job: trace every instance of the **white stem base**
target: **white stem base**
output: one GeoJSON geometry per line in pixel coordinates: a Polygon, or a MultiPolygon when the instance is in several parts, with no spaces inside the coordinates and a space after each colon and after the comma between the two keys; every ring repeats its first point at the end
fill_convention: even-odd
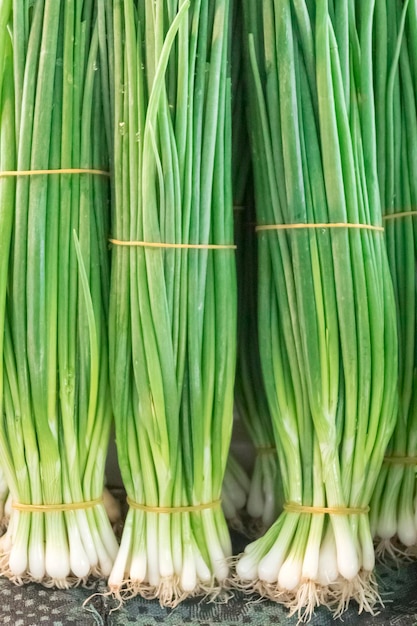
{"type": "Polygon", "coordinates": [[[8,528],[0,542],[0,574],[20,584],[32,581],[40,583],[48,587],[55,587],[64,589],[81,584],[85,584],[90,576],[105,578],[111,570],[118,548],[116,539],[102,504],[97,504],[94,510],[72,512],[24,512],[13,510],[8,528]],[[91,546],[86,540],[86,536],[91,538],[91,546]],[[87,551],[85,545],[90,546],[87,551]]]}
{"type": "Polygon", "coordinates": [[[218,595],[229,575],[229,564],[230,552],[225,550],[221,529],[225,523],[221,510],[206,510],[190,513],[157,514],[130,509],[128,513],[122,536],[120,549],[108,581],[110,593],[121,602],[138,594],[147,599],[158,599],[161,605],[173,608],[186,598],[203,595],[218,595]],[[182,518],[179,524],[178,515],[182,518]]]}

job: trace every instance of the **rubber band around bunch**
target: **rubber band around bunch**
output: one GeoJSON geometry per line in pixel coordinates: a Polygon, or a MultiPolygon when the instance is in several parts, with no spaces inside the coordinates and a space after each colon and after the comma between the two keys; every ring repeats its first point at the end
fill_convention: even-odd
{"type": "Polygon", "coordinates": [[[388,456],[384,457],[384,463],[393,465],[416,466],[417,466],[417,457],[415,456],[388,456]]]}
{"type": "Polygon", "coordinates": [[[91,168],[66,168],[62,169],[50,169],[28,170],[20,170],[0,171],[0,178],[17,177],[27,177],[45,175],[68,175],[85,174],[110,177],[110,173],[109,171],[91,168]]]}
{"type": "Polygon", "coordinates": [[[187,249],[210,250],[234,250],[238,247],[234,244],[197,244],[175,243],[157,242],[135,241],[126,241],[114,239],[109,239],[110,244],[118,246],[135,247],[161,248],[164,249],[187,249]]]}
{"type": "Polygon", "coordinates": [[[20,512],[41,512],[45,513],[56,512],[63,512],[89,509],[103,503],[103,497],[92,500],[83,502],[67,503],[45,504],[28,504],[16,502],[12,502],[12,508],[20,512]]]}
{"type": "Polygon", "coordinates": [[[346,515],[368,514],[370,509],[369,506],[363,507],[330,507],[308,506],[290,502],[283,505],[283,509],[287,512],[291,513],[312,514],[346,515]]]}
{"type": "Polygon", "coordinates": [[[329,229],[338,228],[355,229],[375,231],[380,232],[384,232],[384,227],[366,224],[348,223],[340,222],[342,223],[304,223],[282,224],[277,224],[257,225],[255,229],[256,232],[269,231],[289,230],[308,229],[329,229]]]}
{"type": "Polygon", "coordinates": [[[127,502],[130,507],[134,509],[149,513],[166,514],[190,512],[195,512],[219,508],[221,505],[221,501],[220,499],[213,501],[209,503],[204,503],[196,505],[182,506],[175,507],[151,506],[139,503],[138,503],[127,497],[127,502]]]}

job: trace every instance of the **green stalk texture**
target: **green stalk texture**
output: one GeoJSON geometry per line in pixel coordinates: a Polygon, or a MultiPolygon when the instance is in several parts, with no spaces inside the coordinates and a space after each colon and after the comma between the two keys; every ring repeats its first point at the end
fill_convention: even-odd
{"type": "MultiPolygon", "coordinates": [[[[237,564],[238,578],[267,597],[284,602],[301,616],[309,617],[317,604],[327,604],[339,615],[353,598],[362,610],[371,610],[378,598],[373,577],[374,555],[367,510],[388,442],[396,422],[397,348],[395,305],[383,233],[365,228],[323,227],[258,231],[260,354],[266,393],[274,427],[286,503],[339,509],[339,513],[285,511],[261,539],[249,545],[237,564]],[[359,513],[349,513],[345,508],[358,508],[359,513]]],[[[260,4],[245,1],[244,10],[251,140],[254,169],[258,225],[343,223],[382,226],[377,171],[374,100],[372,85],[372,41],[374,30],[373,1],[331,3],[322,0],[312,3],[301,0],[268,0],[260,4]]]]}
{"type": "MultiPolygon", "coordinates": [[[[158,597],[162,605],[173,606],[186,596],[212,590],[229,575],[225,559],[231,552],[229,536],[219,502],[231,435],[236,344],[236,289],[234,249],[188,249],[152,247],[113,244],[110,310],[110,376],[119,461],[129,499],[137,505],[157,508],[151,511],[130,506],[117,559],[108,582],[112,593],[158,597]],[[158,508],[209,505],[199,511],[164,513],[158,508]]],[[[113,132],[114,198],[112,237],[120,242],[229,245],[234,242],[231,188],[231,144],[230,81],[228,77],[229,0],[103,1],[99,3],[99,18],[114,36],[101,39],[102,52],[109,68],[113,132]]]]}
{"type": "Polygon", "coordinates": [[[282,505],[282,488],[279,473],[272,423],[263,383],[259,353],[257,302],[257,249],[252,178],[252,170],[247,123],[245,84],[245,75],[243,67],[242,12],[235,1],[231,59],[233,72],[232,76],[233,96],[233,188],[235,227],[235,237],[237,245],[238,283],[238,352],[235,391],[235,400],[237,411],[255,448],[255,458],[246,508],[249,518],[249,527],[246,531],[252,536],[259,536],[274,522],[282,505]]]}
{"type": "MultiPolygon", "coordinates": [[[[8,0],[0,3],[0,171],[11,169],[15,166],[14,122],[14,101],[12,49],[10,35],[7,30],[7,25],[9,21],[12,3],[8,0]]],[[[7,288],[7,278],[14,207],[15,181],[0,177],[0,354],[3,349],[3,340],[5,317],[5,303],[7,288]]],[[[5,506],[9,492],[5,474],[0,463],[0,533],[3,533],[7,526],[5,506]]],[[[4,411],[3,390],[3,368],[0,364],[0,411],[4,411]]]]}
{"type": "MultiPolygon", "coordinates": [[[[236,207],[236,197],[244,197],[247,184],[250,166],[250,157],[247,150],[236,158],[235,157],[238,144],[237,137],[245,137],[243,103],[241,97],[237,97],[237,93],[241,93],[242,74],[241,65],[241,28],[235,17],[240,15],[234,11],[232,2],[231,6],[232,14],[232,23],[229,35],[229,47],[232,93],[232,184],[233,206],[235,226],[235,242],[236,240],[236,224],[239,220],[238,215],[244,206],[236,207]]],[[[244,534],[248,532],[243,519],[246,515],[245,510],[251,484],[249,477],[232,448],[230,448],[222,489],[222,507],[229,527],[234,529],[244,534]]],[[[238,417],[235,412],[234,428],[239,428],[240,420],[236,421],[238,417]]]]}
{"type": "Polygon", "coordinates": [[[417,163],[417,3],[412,0],[379,3],[376,12],[377,29],[374,52],[374,81],[376,101],[380,103],[376,110],[378,169],[389,263],[393,280],[397,311],[397,322],[399,342],[398,421],[372,500],[371,523],[373,534],[379,543],[377,553],[396,554],[398,539],[400,543],[400,553],[406,548],[417,544],[417,522],[415,470],[417,451],[417,398],[416,391],[417,352],[416,319],[417,306],[415,273],[417,254],[417,225],[415,209],[417,202],[417,182],[415,178],[417,163]],[[383,48],[380,41],[382,36],[387,43],[383,48]]]}
{"type": "MultiPolygon", "coordinates": [[[[1,285],[8,278],[1,384],[3,405],[0,433],[0,452],[13,502],[28,505],[51,505],[87,503],[102,497],[105,461],[111,420],[108,375],[107,313],[109,293],[109,267],[107,245],[109,196],[107,177],[83,174],[33,175],[0,180],[0,190],[9,189],[9,205],[13,220],[10,266],[1,271],[1,285]]],[[[91,169],[108,170],[107,148],[102,136],[103,114],[100,73],[98,67],[99,44],[95,5],[91,0],[43,0],[35,3],[15,0],[6,21],[14,42],[8,42],[10,68],[4,73],[3,92],[10,104],[5,133],[2,126],[2,170],[91,169]]],[[[92,575],[108,575],[118,548],[103,503],[77,510],[36,512],[13,509],[8,530],[1,541],[1,573],[19,581],[35,580],[66,587],[92,575]]],[[[7,242],[2,233],[0,245],[7,249],[7,242]]],[[[0,254],[2,267],[8,256],[0,254]]]]}

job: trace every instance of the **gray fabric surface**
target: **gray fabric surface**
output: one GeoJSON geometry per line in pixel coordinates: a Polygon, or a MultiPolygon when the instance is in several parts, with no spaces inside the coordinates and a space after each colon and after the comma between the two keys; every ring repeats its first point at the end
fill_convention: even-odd
{"type": "MultiPolygon", "coordinates": [[[[134,598],[118,608],[116,602],[107,596],[97,595],[84,608],[82,603],[95,592],[106,593],[105,583],[97,583],[90,589],[77,588],[68,590],[47,589],[34,583],[19,587],[15,586],[5,579],[0,579],[0,625],[21,626],[63,626],[67,625],[82,626],[127,626],[131,624],[139,624],[143,626],[178,626],[183,623],[192,626],[206,626],[220,623],[224,626],[233,626],[240,624],[271,626],[282,624],[293,626],[298,623],[296,617],[288,618],[285,609],[269,601],[256,602],[257,598],[234,592],[228,603],[210,603],[195,599],[184,602],[174,610],[162,609],[157,602],[134,598]]],[[[378,572],[381,592],[386,606],[378,615],[373,617],[368,614],[358,615],[354,604],[343,617],[343,621],[333,619],[330,613],[324,608],[318,609],[310,622],[311,626],[366,626],[370,625],[417,626],[417,563],[394,570],[379,567],[378,572]]]]}

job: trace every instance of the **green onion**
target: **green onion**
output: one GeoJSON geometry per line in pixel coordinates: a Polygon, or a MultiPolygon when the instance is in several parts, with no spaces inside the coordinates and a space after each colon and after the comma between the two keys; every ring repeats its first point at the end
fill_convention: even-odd
{"type": "Polygon", "coordinates": [[[148,0],[100,1],[99,17],[102,28],[101,47],[109,73],[113,132],[114,202],[112,235],[119,243],[113,244],[110,313],[110,376],[119,462],[130,504],[120,547],[108,584],[115,596],[139,595],[158,598],[162,604],[172,606],[188,595],[211,592],[228,577],[229,569],[225,559],[231,554],[230,540],[219,500],[226,465],[232,425],[235,354],[236,296],[234,250],[161,248],[158,244],[229,245],[234,242],[230,173],[231,147],[230,80],[227,72],[229,17],[229,0],[148,0]],[[159,509],[203,505],[203,510],[163,512],[159,509]],[[123,245],[124,241],[154,243],[156,247],[123,245]]]}
{"type": "Polygon", "coordinates": [[[235,400],[238,413],[255,448],[255,459],[246,508],[250,519],[248,533],[253,536],[260,536],[275,520],[282,502],[281,487],[272,424],[263,384],[259,354],[257,319],[257,256],[250,153],[248,149],[249,139],[246,121],[245,74],[243,68],[242,13],[235,2],[231,61],[232,65],[233,105],[233,187],[235,226],[235,237],[238,249],[237,255],[238,273],[238,353],[235,392],[235,400]]]}
{"type": "Polygon", "coordinates": [[[234,453],[230,449],[222,487],[222,508],[229,527],[243,534],[248,533],[244,521],[244,509],[247,503],[248,494],[250,490],[251,482],[245,470],[234,453]]]}
{"type": "MultiPolygon", "coordinates": [[[[3,406],[0,431],[0,454],[14,504],[55,506],[80,504],[82,508],[65,512],[54,510],[42,512],[13,508],[8,530],[1,542],[1,573],[17,581],[34,580],[63,587],[83,581],[91,574],[108,576],[118,547],[102,503],[87,505],[102,498],[104,469],[112,414],[109,399],[107,320],[109,276],[106,234],[108,230],[108,184],[106,176],[85,174],[33,175],[1,180],[2,190],[9,184],[10,208],[14,215],[9,276],[3,356],[3,406]]],[[[102,131],[103,119],[100,73],[98,69],[98,29],[92,0],[42,1],[16,0],[7,19],[8,31],[14,34],[8,72],[4,74],[3,92],[7,86],[11,108],[6,129],[10,136],[1,170],[37,170],[74,168],[108,170],[107,151],[102,131]]],[[[6,259],[0,254],[2,267],[6,259]]],[[[1,140],[6,141],[2,127],[1,140]]]]}
{"type": "Polygon", "coordinates": [[[238,309],[239,314],[238,333],[238,354],[235,390],[235,400],[238,413],[255,448],[255,458],[246,508],[249,518],[249,531],[252,536],[259,536],[274,522],[282,505],[282,490],[271,417],[263,383],[259,353],[257,307],[257,250],[255,228],[255,218],[253,207],[249,204],[235,216],[235,228],[238,251],[237,257],[239,294],[238,309]]]}
{"type": "MultiPolygon", "coordinates": [[[[301,616],[309,617],[317,604],[330,604],[339,615],[354,598],[361,609],[370,611],[378,598],[372,574],[374,555],[367,508],[395,422],[397,348],[395,308],[383,233],[362,228],[324,227],[259,231],[259,342],[265,387],[274,427],[286,502],[294,507],[284,512],[262,538],[249,545],[237,565],[237,575],[244,584],[273,599],[284,602],[301,616]],[[302,512],[300,506],[339,508],[340,514],[302,512]],[[360,509],[350,514],[346,509],[360,509]]],[[[244,9],[250,81],[248,86],[256,195],[257,220],[260,225],[348,223],[381,226],[381,211],[377,177],[372,62],[373,8],[372,1],[338,3],[280,0],[255,3],[245,0],[244,9]]]]}
{"type": "Polygon", "coordinates": [[[0,536],[6,531],[8,525],[10,514],[11,502],[11,498],[5,474],[0,466],[0,536]]]}
{"type": "Polygon", "coordinates": [[[372,502],[371,518],[373,535],[380,541],[376,551],[380,554],[388,553],[397,556],[403,553],[404,548],[417,545],[417,519],[415,474],[417,450],[417,406],[416,383],[417,351],[416,318],[417,305],[415,272],[417,253],[417,216],[413,214],[395,217],[396,214],[415,210],[417,203],[417,183],[415,174],[417,163],[417,38],[417,3],[412,0],[398,3],[383,2],[376,5],[375,68],[374,77],[377,107],[377,124],[378,170],[385,225],[387,247],[396,301],[399,344],[398,419],[396,428],[387,453],[387,460],[382,469],[372,502]],[[399,550],[395,544],[398,539],[402,545],[399,550]],[[381,39],[386,43],[382,47],[381,39]]]}
{"type": "MultiPolygon", "coordinates": [[[[13,168],[15,163],[14,126],[13,62],[10,35],[7,29],[10,17],[12,2],[8,0],[0,3],[0,171],[13,168]]],[[[12,179],[0,178],[0,353],[3,349],[3,343],[5,308],[5,301],[7,289],[7,278],[13,211],[15,183],[12,179]]],[[[0,533],[7,528],[7,516],[5,510],[6,501],[9,493],[5,474],[0,464],[0,533]]],[[[0,380],[0,412],[3,413],[3,367],[1,361],[0,380]]]]}

